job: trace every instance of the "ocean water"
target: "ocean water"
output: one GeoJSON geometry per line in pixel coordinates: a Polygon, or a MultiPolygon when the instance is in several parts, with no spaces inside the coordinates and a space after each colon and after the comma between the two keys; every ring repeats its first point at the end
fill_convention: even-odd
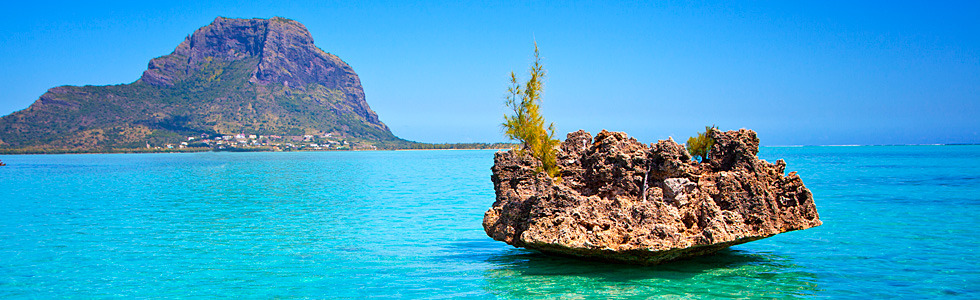
{"type": "Polygon", "coordinates": [[[482,298],[527,299],[766,298],[979,298],[980,287],[980,146],[880,146],[876,147],[766,147],[761,150],[763,160],[786,159],[789,171],[797,171],[814,194],[823,226],[733,247],[714,255],[649,267],[598,263],[550,256],[511,247],[486,237],[481,226],[482,215],[495,199],[489,173],[494,151],[452,151],[43,155],[1,156],[7,167],[0,167],[0,299],[93,298],[300,298],[321,299],[380,298],[437,299],[482,298]]]}

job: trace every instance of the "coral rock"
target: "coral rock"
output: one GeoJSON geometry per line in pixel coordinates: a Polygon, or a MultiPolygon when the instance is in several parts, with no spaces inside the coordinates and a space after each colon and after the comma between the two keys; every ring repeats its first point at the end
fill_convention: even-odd
{"type": "Polygon", "coordinates": [[[774,164],[757,158],[759,141],[753,130],[723,131],[714,130],[709,134],[717,141],[706,162],[695,162],[683,146],[669,139],[647,146],[621,132],[602,131],[594,137],[584,131],[571,132],[560,146],[558,156],[562,178],[557,180],[535,170],[541,163],[522,151],[496,152],[492,178],[497,200],[485,214],[483,225],[488,236],[514,246],[537,250],[548,253],[608,261],[642,264],[655,264],[682,258],[712,253],[731,246],[772,236],[779,233],[815,227],[821,224],[811,193],[795,173],[784,175],[786,165],[781,159],[774,164]]]}

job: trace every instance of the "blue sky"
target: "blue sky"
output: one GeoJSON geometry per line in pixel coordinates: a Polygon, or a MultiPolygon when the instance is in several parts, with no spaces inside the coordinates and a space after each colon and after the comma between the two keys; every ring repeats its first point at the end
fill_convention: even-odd
{"type": "Polygon", "coordinates": [[[482,142],[505,141],[499,126],[506,111],[503,100],[510,70],[523,76],[532,61],[533,41],[538,42],[548,74],[542,110],[547,120],[555,123],[560,135],[580,129],[625,131],[646,144],[670,136],[681,141],[712,123],[723,129],[755,129],[765,145],[980,143],[980,2],[821,1],[657,2],[446,2],[290,1],[286,3],[245,1],[178,1],[74,2],[21,1],[6,4],[0,29],[0,116],[27,107],[49,88],[61,85],[99,85],[127,83],[137,80],[151,58],[168,54],[188,35],[217,17],[287,17],[307,25],[319,47],[341,57],[359,73],[369,104],[398,137],[425,142],[482,142]]]}

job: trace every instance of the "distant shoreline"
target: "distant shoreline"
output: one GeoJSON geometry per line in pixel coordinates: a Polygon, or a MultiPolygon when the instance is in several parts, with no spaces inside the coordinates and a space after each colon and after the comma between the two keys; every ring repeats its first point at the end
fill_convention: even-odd
{"type": "MultiPolygon", "coordinates": [[[[110,151],[82,151],[60,150],[42,150],[34,151],[18,149],[0,149],[0,155],[35,155],[58,154],[133,154],[156,153],[188,153],[211,152],[351,152],[374,151],[419,151],[442,150],[507,150],[515,148],[517,144],[511,144],[506,147],[452,147],[459,144],[429,144],[446,147],[444,148],[409,148],[387,149],[347,149],[315,150],[275,150],[263,148],[242,148],[231,150],[219,150],[208,148],[160,149],[121,149],[110,151]]],[[[915,146],[978,146],[980,143],[976,144],[964,143],[958,143],[954,144],[902,144],[880,145],[781,145],[759,146],[763,148],[787,148],[810,147],[892,147],[915,146]]],[[[488,143],[485,145],[508,145],[501,143],[488,143]]]]}
{"type": "Polygon", "coordinates": [[[70,154],[153,154],[176,153],[192,153],[211,152],[218,153],[223,152],[238,153],[261,152],[278,152],[287,153],[310,152],[354,152],[377,151],[424,151],[447,150],[508,150],[514,147],[491,147],[489,148],[446,148],[414,149],[410,148],[402,149],[356,149],[334,150],[291,150],[285,151],[260,149],[225,150],[203,149],[151,149],[143,151],[135,151],[130,149],[115,151],[63,151],[57,150],[35,151],[19,151],[21,150],[8,151],[8,149],[0,149],[0,155],[47,155],[70,154]]]}

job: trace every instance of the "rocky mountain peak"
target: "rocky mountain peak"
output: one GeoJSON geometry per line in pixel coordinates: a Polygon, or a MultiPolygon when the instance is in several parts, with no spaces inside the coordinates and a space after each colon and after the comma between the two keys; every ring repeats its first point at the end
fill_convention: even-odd
{"type": "Polygon", "coordinates": [[[312,36],[305,26],[296,21],[279,17],[268,19],[235,19],[218,17],[210,24],[197,30],[189,36],[169,55],[153,59],[140,80],[156,86],[171,86],[187,74],[214,60],[229,61],[258,58],[253,75],[253,82],[264,83],[274,82],[285,84],[294,88],[302,88],[309,84],[318,83],[328,88],[349,87],[360,86],[359,80],[351,68],[336,56],[327,53],[315,46],[312,36]]]}
{"type": "Polygon", "coordinates": [[[341,91],[353,107],[354,113],[363,116],[368,122],[386,130],[387,126],[380,122],[375,112],[369,108],[358,76],[349,65],[336,56],[325,52],[315,45],[311,34],[304,25],[294,20],[278,17],[267,19],[237,19],[217,17],[212,23],[197,30],[183,41],[171,54],[151,60],[140,81],[156,86],[172,86],[186,77],[216,61],[230,61],[255,60],[250,82],[263,85],[277,83],[292,89],[305,90],[310,84],[317,84],[328,89],[341,91]]]}
{"type": "Polygon", "coordinates": [[[209,24],[196,30],[180,42],[170,54],[152,59],[140,79],[133,83],[108,86],[64,86],[50,89],[28,109],[0,118],[0,148],[35,149],[70,152],[103,151],[141,147],[151,144],[173,144],[181,142],[179,138],[201,134],[220,135],[249,133],[259,135],[298,136],[329,136],[367,143],[407,143],[394,136],[368,105],[358,76],[347,63],[317,47],[310,32],[300,22],[280,17],[265,19],[239,19],[218,17],[209,24]]]}

